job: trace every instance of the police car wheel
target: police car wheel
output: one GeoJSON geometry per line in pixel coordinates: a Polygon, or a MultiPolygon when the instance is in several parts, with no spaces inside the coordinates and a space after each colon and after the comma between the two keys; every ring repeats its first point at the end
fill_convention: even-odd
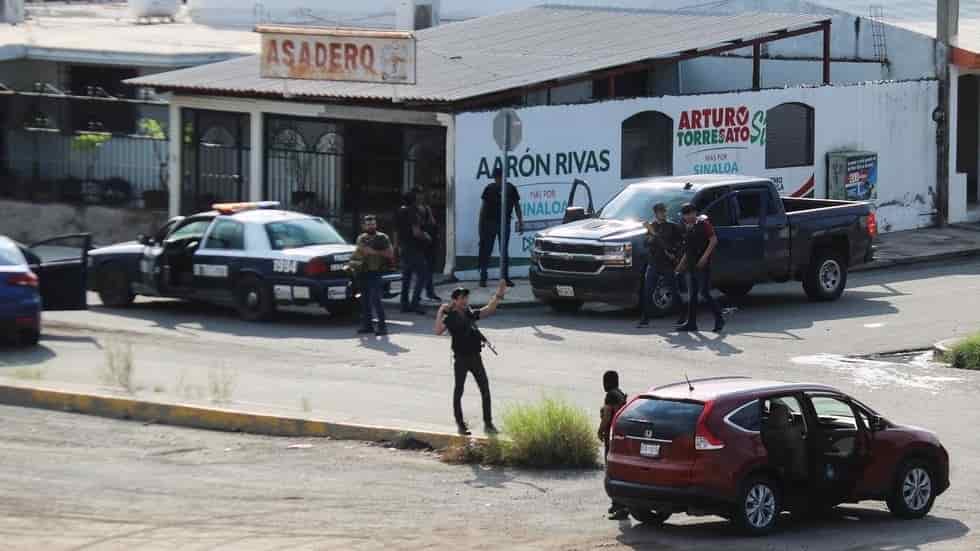
{"type": "Polygon", "coordinates": [[[238,284],[236,295],[236,304],[241,318],[246,321],[264,321],[269,319],[276,311],[271,289],[259,279],[254,277],[247,277],[238,284]]]}

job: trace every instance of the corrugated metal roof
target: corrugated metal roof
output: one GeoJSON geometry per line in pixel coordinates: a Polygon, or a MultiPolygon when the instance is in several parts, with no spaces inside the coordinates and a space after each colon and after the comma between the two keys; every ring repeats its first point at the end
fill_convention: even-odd
{"type": "Polygon", "coordinates": [[[390,100],[428,102],[452,102],[650,59],[669,58],[690,50],[705,49],[741,39],[752,39],[775,32],[812,26],[827,19],[813,15],[747,14],[724,16],[691,16],[649,11],[558,6],[543,6],[445,25],[417,32],[417,85],[263,79],[259,75],[259,61],[256,56],[130,80],[131,84],[176,90],[279,95],[303,97],[390,100]]]}

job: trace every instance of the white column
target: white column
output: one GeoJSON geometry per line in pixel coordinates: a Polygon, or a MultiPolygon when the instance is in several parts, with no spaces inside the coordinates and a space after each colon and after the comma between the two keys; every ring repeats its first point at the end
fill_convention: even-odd
{"type": "Polygon", "coordinates": [[[446,257],[444,267],[444,274],[451,277],[455,271],[456,250],[456,238],[455,193],[456,189],[455,182],[455,149],[456,139],[455,114],[439,114],[438,119],[446,128],[445,148],[446,190],[446,257]]]}
{"type": "Polygon", "coordinates": [[[254,108],[250,113],[250,174],[248,196],[248,201],[260,201],[265,199],[264,194],[264,116],[262,111],[254,108]]]}
{"type": "Polygon", "coordinates": [[[168,181],[169,193],[169,203],[168,208],[170,217],[179,216],[181,209],[181,203],[182,159],[181,160],[183,133],[183,124],[181,118],[181,107],[174,96],[169,105],[169,142],[168,146],[169,168],[169,177],[168,181]]]}

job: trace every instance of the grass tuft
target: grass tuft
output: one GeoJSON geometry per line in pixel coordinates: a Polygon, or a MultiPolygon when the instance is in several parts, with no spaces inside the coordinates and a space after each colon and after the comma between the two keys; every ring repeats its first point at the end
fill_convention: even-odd
{"type": "Polygon", "coordinates": [[[100,376],[100,380],[103,384],[120,387],[130,393],[134,390],[132,377],[134,368],[132,344],[112,341],[106,343],[104,348],[105,360],[100,376]]]}
{"type": "Polygon", "coordinates": [[[572,405],[563,398],[546,396],[539,403],[514,405],[504,413],[502,426],[504,438],[492,438],[484,442],[467,439],[443,451],[442,456],[443,461],[453,464],[505,465],[536,468],[595,468],[598,464],[598,441],[595,437],[593,426],[587,413],[572,405]]]}
{"type": "Polygon", "coordinates": [[[208,377],[210,397],[213,403],[224,403],[229,402],[233,393],[237,377],[237,373],[223,364],[219,364],[209,369],[208,377]]]}
{"type": "Polygon", "coordinates": [[[980,370],[980,334],[976,334],[955,344],[952,349],[947,355],[948,360],[954,368],[976,370],[980,370]]]}

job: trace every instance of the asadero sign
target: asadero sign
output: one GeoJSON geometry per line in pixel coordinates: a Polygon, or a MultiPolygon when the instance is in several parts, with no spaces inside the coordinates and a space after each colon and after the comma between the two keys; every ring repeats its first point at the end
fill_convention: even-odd
{"type": "Polygon", "coordinates": [[[411,33],[391,31],[366,31],[277,27],[259,27],[262,34],[261,72],[262,78],[275,78],[338,81],[352,81],[400,84],[413,84],[415,80],[415,41],[411,33]]]}

